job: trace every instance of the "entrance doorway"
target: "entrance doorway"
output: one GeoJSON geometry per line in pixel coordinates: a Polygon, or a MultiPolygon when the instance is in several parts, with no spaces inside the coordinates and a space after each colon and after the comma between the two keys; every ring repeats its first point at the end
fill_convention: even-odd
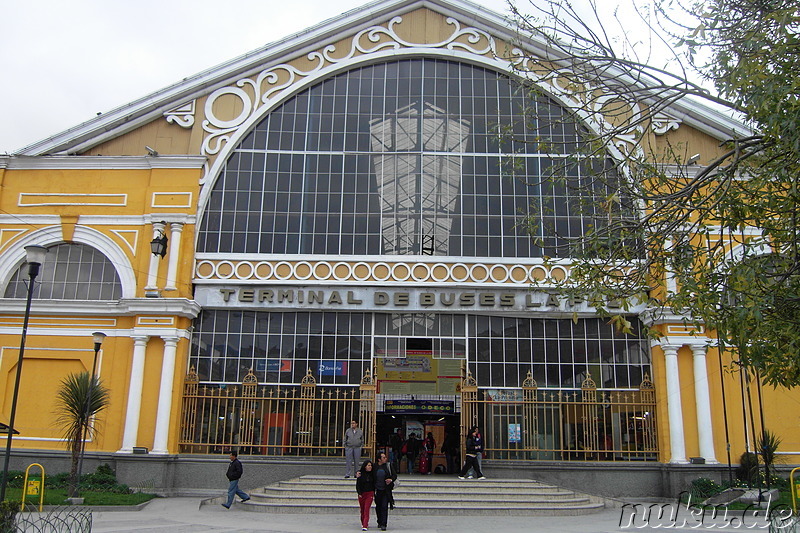
{"type": "MultiPolygon", "coordinates": [[[[434,415],[423,412],[416,413],[407,412],[391,414],[378,413],[376,420],[376,435],[378,446],[378,451],[385,451],[399,472],[404,474],[409,472],[408,453],[404,455],[398,452],[404,442],[408,442],[407,448],[412,445],[410,439],[411,435],[415,435],[414,448],[411,452],[413,460],[412,473],[416,474],[423,473],[448,472],[448,457],[442,450],[445,440],[449,439],[457,444],[459,440],[459,416],[454,414],[434,415]],[[428,458],[429,464],[426,469],[425,465],[420,473],[420,460],[423,450],[423,441],[429,434],[434,438],[434,448],[428,458]]],[[[449,459],[450,469],[454,471],[453,464],[458,462],[457,454],[453,454],[454,458],[449,459]]]]}

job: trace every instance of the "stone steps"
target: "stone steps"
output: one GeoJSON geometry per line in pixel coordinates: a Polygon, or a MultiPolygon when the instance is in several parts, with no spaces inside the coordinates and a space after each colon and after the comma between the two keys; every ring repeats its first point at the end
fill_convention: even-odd
{"type": "MultiPolygon", "coordinates": [[[[522,516],[571,515],[586,514],[599,511],[606,506],[602,499],[531,480],[494,479],[488,480],[462,480],[449,476],[423,476],[401,475],[394,491],[396,507],[391,513],[406,515],[432,514],[439,515],[501,515],[522,516]]],[[[357,512],[357,497],[354,480],[330,476],[304,476],[290,480],[283,481],[250,492],[250,502],[236,504],[238,509],[256,512],[291,513],[328,513],[341,514],[357,512]]]]}

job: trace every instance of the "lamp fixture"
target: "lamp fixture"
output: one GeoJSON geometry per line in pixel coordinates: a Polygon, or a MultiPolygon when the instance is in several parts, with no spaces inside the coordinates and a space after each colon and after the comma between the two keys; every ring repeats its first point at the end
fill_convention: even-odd
{"type": "MultiPolygon", "coordinates": [[[[150,242],[152,255],[159,256],[163,259],[166,254],[167,250],[167,245],[168,239],[166,235],[160,230],[158,230],[159,236],[154,237],[152,241],[150,242]]],[[[162,224],[166,224],[164,221],[162,224]]]]}
{"type": "Polygon", "coordinates": [[[700,158],[700,154],[699,153],[691,156],[687,161],[687,165],[692,165],[697,163],[700,158]]]}

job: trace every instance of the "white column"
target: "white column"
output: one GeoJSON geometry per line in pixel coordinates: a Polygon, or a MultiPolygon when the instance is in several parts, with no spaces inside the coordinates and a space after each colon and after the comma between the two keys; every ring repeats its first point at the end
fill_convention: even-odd
{"type": "Polygon", "coordinates": [[[134,341],[134,346],[125,421],[122,446],[118,453],[133,453],[133,447],[137,445],[139,420],[140,420],[142,394],[143,386],[146,347],[149,337],[147,336],[131,336],[134,341]]]}
{"type": "Polygon", "coordinates": [[[706,348],[702,345],[692,345],[693,359],[695,393],[697,417],[699,445],[700,454],[705,460],[707,464],[717,464],[718,462],[715,457],[710,398],[708,380],[706,361],[706,348]]]}
{"type": "Polygon", "coordinates": [[[179,339],[178,337],[162,337],[164,342],[164,350],[157,412],[154,441],[152,453],[157,454],[168,454],[168,446],[169,428],[171,408],[173,392],[173,384],[177,350],[176,349],[179,339]]]}
{"type": "Polygon", "coordinates": [[[680,346],[668,345],[661,345],[665,358],[667,397],[671,454],[670,463],[688,463],[686,458],[682,411],[681,406],[681,399],[679,375],[677,353],[680,346]]]}
{"type": "Polygon", "coordinates": [[[185,224],[173,222],[170,226],[169,250],[168,254],[169,258],[167,278],[165,290],[170,291],[177,290],[177,272],[179,261],[179,254],[182,230],[184,225],[185,224]]]}
{"type": "MultiPolygon", "coordinates": [[[[157,282],[158,269],[162,257],[150,253],[150,262],[148,274],[147,284],[144,289],[147,291],[158,291],[157,282]]],[[[158,238],[165,228],[165,224],[162,222],[153,222],[153,239],[158,238]]]]}

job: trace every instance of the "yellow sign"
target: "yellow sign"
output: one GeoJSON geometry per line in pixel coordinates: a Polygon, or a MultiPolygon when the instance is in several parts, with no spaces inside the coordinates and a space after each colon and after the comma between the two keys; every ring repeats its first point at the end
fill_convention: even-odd
{"type": "Polygon", "coordinates": [[[27,486],[26,495],[31,496],[37,496],[40,494],[41,480],[28,480],[27,486]]]}

